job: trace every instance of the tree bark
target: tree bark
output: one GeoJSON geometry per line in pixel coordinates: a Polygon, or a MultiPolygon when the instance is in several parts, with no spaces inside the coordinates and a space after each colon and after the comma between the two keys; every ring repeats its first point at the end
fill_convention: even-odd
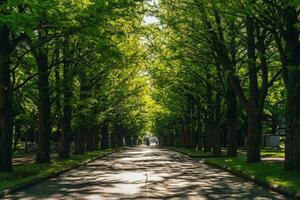
{"type": "Polygon", "coordinates": [[[108,123],[106,122],[104,122],[101,128],[102,139],[101,140],[101,144],[100,148],[104,150],[104,149],[108,149],[109,147],[109,136],[108,127],[108,123]]]}
{"type": "Polygon", "coordinates": [[[116,136],[113,124],[111,122],[109,125],[109,138],[110,146],[111,148],[115,148],[116,146],[116,136]]]}
{"type": "Polygon", "coordinates": [[[122,124],[120,124],[116,123],[115,126],[116,139],[116,143],[117,147],[123,147],[124,145],[124,129],[122,124]]]}
{"type": "Polygon", "coordinates": [[[262,125],[261,124],[261,114],[257,113],[255,112],[257,111],[252,111],[248,113],[248,121],[247,125],[248,127],[246,139],[247,157],[247,162],[249,163],[253,163],[260,162],[261,158],[260,152],[261,138],[262,125]]]}
{"type": "MultiPolygon", "coordinates": [[[[85,151],[85,145],[86,143],[85,138],[86,140],[85,134],[87,134],[88,126],[87,128],[88,124],[86,113],[84,113],[84,112],[80,114],[80,125],[78,133],[77,131],[77,136],[75,140],[74,149],[74,154],[83,154],[85,151]]],[[[79,108],[80,110],[84,110],[85,105],[89,95],[88,94],[89,87],[88,78],[86,72],[83,70],[81,70],[79,75],[80,83],[80,103],[79,108]]]]}
{"type": "Polygon", "coordinates": [[[180,137],[180,145],[179,143],[180,147],[185,147],[185,136],[184,129],[185,131],[184,126],[184,120],[181,120],[180,124],[178,128],[180,137]]]}
{"type": "Polygon", "coordinates": [[[133,146],[139,145],[138,144],[138,135],[135,133],[133,136],[132,143],[133,141],[133,146]]]}
{"type": "Polygon", "coordinates": [[[62,91],[61,86],[60,66],[61,65],[59,65],[55,67],[55,80],[56,86],[55,90],[56,90],[55,110],[56,111],[54,111],[57,118],[57,129],[56,134],[59,136],[61,136],[62,116],[62,112],[61,95],[62,91]]]}
{"type": "Polygon", "coordinates": [[[93,151],[97,148],[95,147],[96,135],[94,129],[91,129],[90,131],[85,134],[86,138],[86,151],[93,151]]]}
{"type": "Polygon", "coordinates": [[[72,128],[71,130],[72,110],[72,97],[73,95],[72,90],[73,78],[73,74],[71,70],[71,65],[69,64],[64,64],[63,77],[63,89],[64,95],[63,93],[64,98],[63,107],[63,114],[62,121],[61,134],[60,141],[59,158],[64,159],[65,159],[69,158],[70,154],[70,148],[71,136],[72,128]]]}
{"type": "Polygon", "coordinates": [[[249,75],[250,89],[250,94],[248,107],[246,111],[248,119],[248,131],[246,139],[247,151],[247,162],[250,163],[260,162],[261,158],[260,153],[261,129],[261,114],[259,106],[259,93],[257,77],[256,55],[255,50],[255,26],[253,17],[248,16],[246,20],[247,38],[247,44],[248,66],[249,75]]]}
{"type": "Polygon", "coordinates": [[[185,114],[184,119],[185,117],[184,121],[185,121],[184,125],[185,123],[184,127],[185,131],[184,129],[185,135],[185,146],[186,148],[190,148],[191,146],[190,139],[191,135],[190,130],[190,111],[189,106],[185,106],[185,114]]]}
{"type": "Polygon", "coordinates": [[[85,143],[86,145],[85,137],[84,137],[86,133],[86,128],[83,126],[81,126],[78,131],[75,139],[74,150],[74,154],[83,154],[85,151],[85,143]]]}
{"type": "Polygon", "coordinates": [[[300,52],[299,29],[298,31],[296,25],[298,22],[298,16],[296,8],[288,6],[283,12],[286,26],[285,31],[283,35],[286,43],[286,49],[285,49],[288,61],[288,75],[287,94],[286,117],[287,131],[286,129],[285,162],[285,170],[300,170],[300,103],[299,105],[300,99],[300,52]]]}
{"type": "Polygon", "coordinates": [[[209,120],[207,120],[206,123],[205,127],[205,131],[203,141],[203,151],[206,152],[211,152],[211,146],[212,148],[211,141],[211,137],[213,130],[212,132],[213,126],[213,122],[209,120]]]}
{"type": "Polygon", "coordinates": [[[227,117],[226,115],[227,123],[227,137],[228,145],[227,152],[227,156],[232,157],[236,157],[237,155],[237,101],[235,93],[232,89],[230,85],[229,84],[229,88],[228,88],[226,101],[227,105],[227,117]]]}
{"type": "Polygon", "coordinates": [[[197,126],[196,130],[197,138],[196,146],[196,150],[202,150],[203,146],[203,136],[202,119],[202,115],[200,107],[200,105],[197,105],[196,112],[197,112],[196,116],[197,114],[196,124],[197,122],[196,128],[197,126]]]}
{"type": "MultiPolygon", "coordinates": [[[[204,152],[210,152],[212,147],[212,143],[211,138],[213,134],[213,126],[214,128],[213,119],[213,113],[212,96],[213,94],[212,89],[210,84],[207,84],[207,92],[206,96],[207,102],[207,110],[205,122],[205,130],[204,147],[204,152]]],[[[210,80],[211,77],[210,74],[207,74],[207,80],[210,80]]]]}
{"type": "Polygon", "coordinates": [[[10,49],[9,37],[10,31],[8,27],[4,26],[0,26],[0,172],[7,172],[12,171],[12,163],[11,159],[12,155],[12,100],[11,92],[10,69],[10,49]]]}
{"type": "Polygon", "coordinates": [[[39,76],[38,74],[38,86],[39,98],[38,102],[39,118],[38,130],[37,141],[36,162],[41,163],[50,163],[50,136],[51,132],[50,117],[50,94],[49,75],[50,73],[48,69],[48,60],[47,49],[42,48],[36,51],[35,57],[37,64],[39,76]]]}
{"type": "Polygon", "coordinates": [[[216,108],[215,114],[213,135],[213,156],[221,156],[222,153],[221,148],[221,129],[220,125],[221,117],[221,97],[217,92],[216,97],[215,110],[216,108]]]}

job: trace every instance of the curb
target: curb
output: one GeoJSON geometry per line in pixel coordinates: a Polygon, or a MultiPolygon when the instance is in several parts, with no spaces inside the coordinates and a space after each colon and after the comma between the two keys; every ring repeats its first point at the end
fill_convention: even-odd
{"type": "Polygon", "coordinates": [[[45,176],[39,177],[33,180],[17,185],[11,188],[0,191],[0,198],[17,191],[36,184],[49,179],[57,177],[65,173],[73,170],[86,165],[91,162],[95,161],[99,159],[120,151],[126,149],[124,148],[119,148],[121,149],[116,149],[111,151],[106,154],[89,159],[81,163],[69,168],[53,173],[45,176]]]}
{"type": "Polygon", "coordinates": [[[287,197],[292,198],[298,200],[300,200],[300,194],[296,192],[291,191],[284,188],[285,187],[271,185],[271,184],[263,180],[257,179],[251,176],[244,173],[235,171],[225,166],[220,166],[216,164],[210,162],[206,160],[204,160],[204,164],[206,164],[219,169],[230,173],[236,176],[244,179],[254,183],[260,186],[270,190],[278,193],[287,197]]]}
{"type": "Polygon", "coordinates": [[[244,173],[235,171],[225,166],[221,166],[214,163],[212,163],[206,160],[205,158],[214,158],[211,156],[191,156],[186,153],[182,152],[172,149],[167,149],[169,150],[177,152],[185,155],[190,157],[191,158],[203,158],[204,160],[204,164],[208,165],[213,167],[230,173],[238,177],[242,178],[258,185],[265,188],[278,193],[287,197],[292,198],[298,200],[300,200],[300,193],[295,192],[288,190],[285,188],[284,187],[271,185],[271,184],[263,180],[260,180],[253,177],[244,173]]]}

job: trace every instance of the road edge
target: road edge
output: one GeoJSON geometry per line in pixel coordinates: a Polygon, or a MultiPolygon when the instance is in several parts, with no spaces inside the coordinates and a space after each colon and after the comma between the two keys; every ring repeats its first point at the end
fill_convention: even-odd
{"type": "Polygon", "coordinates": [[[9,194],[13,194],[12,193],[30,186],[34,185],[43,181],[50,180],[48,179],[54,178],[73,170],[86,165],[89,163],[90,163],[99,159],[110,155],[121,151],[127,148],[121,148],[119,149],[113,149],[112,151],[94,158],[91,158],[81,163],[66,169],[47,175],[41,177],[37,177],[36,179],[17,185],[11,188],[0,191],[0,198],[2,198],[9,194]]]}
{"type": "Polygon", "coordinates": [[[168,150],[183,154],[183,155],[187,156],[195,161],[198,161],[195,159],[202,159],[204,164],[208,165],[213,167],[227,172],[240,178],[244,179],[253,183],[257,185],[272,191],[276,192],[289,198],[294,198],[292,199],[300,200],[300,194],[289,190],[285,188],[279,186],[275,186],[267,182],[256,178],[241,172],[238,172],[229,168],[225,166],[221,166],[211,162],[207,161],[205,156],[192,156],[186,153],[167,148],[167,150],[168,150]]]}

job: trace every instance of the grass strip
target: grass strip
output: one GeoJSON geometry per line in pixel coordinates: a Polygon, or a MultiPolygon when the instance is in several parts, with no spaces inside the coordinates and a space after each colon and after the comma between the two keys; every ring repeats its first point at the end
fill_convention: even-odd
{"type": "Polygon", "coordinates": [[[117,151],[112,149],[108,149],[104,150],[89,152],[84,153],[86,154],[78,155],[72,155],[68,160],[56,159],[52,160],[51,163],[44,164],[30,163],[22,164],[14,166],[14,171],[10,173],[0,173],[0,197],[1,197],[11,192],[24,187],[43,180],[57,176],[63,173],[76,168],[85,164],[89,162],[117,151]]]}
{"type": "Polygon", "coordinates": [[[263,162],[250,164],[246,162],[246,157],[238,157],[236,158],[207,158],[205,163],[224,169],[237,175],[246,178],[266,187],[285,194],[286,195],[295,197],[300,198],[300,171],[285,171],[282,163],[274,162],[263,162]]]}
{"type": "MultiPolygon", "coordinates": [[[[258,163],[254,163],[250,164],[246,162],[246,155],[241,155],[235,158],[227,157],[219,157],[215,158],[211,157],[205,157],[205,163],[224,170],[229,172],[233,174],[251,181],[262,186],[280,193],[285,195],[296,199],[300,199],[300,171],[284,171],[283,163],[279,162],[269,162],[265,161],[258,163]]],[[[206,153],[190,149],[180,148],[170,148],[171,150],[179,152],[194,158],[199,158],[208,154],[206,153]]],[[[273,156],[278,157],[283,152],[271,150],[263,150],[264,153],[269,155],[274,152],[273,156]]]]}

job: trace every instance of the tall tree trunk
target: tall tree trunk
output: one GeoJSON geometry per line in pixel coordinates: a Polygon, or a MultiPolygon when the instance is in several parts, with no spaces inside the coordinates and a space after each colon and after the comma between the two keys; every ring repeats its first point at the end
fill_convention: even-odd
{"type": "MultiPolygon", "coordinates": [[[[206,125],[205,130],[204,147],[204,152],[209,152],[211,151],[212,143],[211,138],[213,134],[213,126],[214,128],[213,119],[213,113],[212,96],[213,94],[212,89],[210,84],[207,84],[207,92],[206,96],[207,102],[207,110],[205,122],[206,125]]],[[[210,74],[207,74],[207,80],[210,80],[211,77],[210,74]]]]}
{"type": "Polygon", "coordinates": [[[185,106],[185,117],[184,115],[185,121],[184,119],[185,123],[185,132],[184,130],[185,134],[185,146],[186,148],[190,148],[191,147],[190,138],[190,111],[189,106],[185,106]]]}
{"type": "Polygon", "coordinates": [[[246,20],[247,36],[247,43],[248,65],[249,75],[250,89],[250,93],[249,104],[247,109],[248,125],[248,131],[246,139],[247,151],[247,162],[251,163],[260,162],[261,158],[260,153],[261,127],[261,114],[258,107],[259,93],[257,78],[256,54],[255,51],[255,26],[253,17],[248,16],[246,20]]]}
{"type": "Polygon", "coordinates": [[[130,147],[131,145],[132,147],[132,138],[130,134],[126,134],[125,139],[125,145],[130,147]]]}
{"type": "Polygon", "coordinates": [[[48,58],[47,51],[41,47],[36,55],[36,59],[37,63],[39,76],[38,77],[38,86],[39,98],[38,103],[39,117],[37,145],[36,158],[36,162],[41,163],[46,163],[50,162],[50,136],[51,132],[50,117],[50,112],[51,108],[50,103],[50,94],[49,75],[50,73],[48,69],[48,58]]]}
{"type": "Polygon", "coordinates": [[[199,118],[198,113],[198,106],[196,103],[194,106],[194,111],[193,116],[194,114],[193,120],[193,124],[194,140],[194,148],[197,150],[199,150],[199,138],[200,140],[199,134],[200,136],[199,131],[199,126],[198,121],[199,123],[198,116],[199,118]]]}
{"type": "Polygon", "coordinates": [[[104,122],[101,128],[102,139],[101,140],[101,149],[108,149],[109,147],[109,137],[108,126],[108,122],[104,122]]]}
{"type": "Polygon", "coordinates": [[[115,148],[116,146],[116,134],[115,132],[113,123],[110,123],[109,126],[109,136],[110,146],[111,148],[115,148]]]}
{"type": "Polygon", "coordinates": [[[190,121],[189,119],[190,123],[190,147],[194,149],[196,148],[196,144],[197,140],[195,126],[195,106],[193,103],[190,108],[190,116],[189,114],[190,121]]]}
{"type": "Polygon", "coordinates": [[[260,151],[261,139],[261,134],[260,134],[262,130],[261,118],[261,114],[257,113],[255,112],[257,111],[252,111],[248,113],[248,120],[247,127],[248,127],[246,139],[247,155],[247,162],[252,163],[259,162],[261,159],[260,151]]]}
{"type": "Polygon", "coordinates": [[[0,26],[0,172],[5,172],[12,171],[12,163],[11,159],[12,153],[12,100],[11,92],[10,69],[10,53],[9,34],[10,32],[8,27],[4,26],[0,26]]]}
{"type": "Polygon", "coordinates": [[[86,140],[86,151],[94,151],[95,149],[95,136],[96,138],[94,128],[93,128],[85,134],[86,140]]]}
{"type": "Polygon", "coordinates": [[[132,143],[133,141],[133,146],[139,145],[138,144],[138,136],[139,135],[135,134],[133,136],[132,143]]]}
{"type": "Polygon", "coordinates": [[[55,74],[56,90],[56,94],[57,94],[55,102],[56,109],[55,112],[57,116],[57,129],[56,134],[59,136],[61,136],[61,122],[62,114],[61,95],[62,91],[61,86],[60,66],[61,65],[59,65],[55,67],[55,74]]]}
{"type": "Polygon", "coordinates": [[[196,131],[197,136],[196,149],[198,150],[202,150],[203,146],[203,135],[202,122],[201,118],[202,116],[201,112],[200,105],[197,105],[196,111],[197,113],[196,112],[197,117],[196,122],[197,123],[196,128],[197,126],[196,131]]]}
{"type": "Polygon", "coordinates": [[[181,132],[180,130],[181,136],[181,147],[185,147],[186,145],[186,138],[185,125],[185,121],[184,118],[181,122],[181,127],[180,125],[181,132]]]}
{"type": "Polygon", "coordinates": [[[221,129],[220,125],[221,121],[221,96],[218,94],[216,94],[216,98],[215,109],[216,107],[215,116],[215,120],[214,118],[215,123],[213,124],[215,124],[213,130],[214,128],[213,135],[214,135],[213,140],[213,155],[216,156],[220,156],[222,152],[221,149],[221,129]]]}
{"type": "Polygon", "coordinates": [[[85,145],[86,143],[85,139],[85,135],[87,131],[86,127],[82,126],[79,129],[75,138],[74,150],[74,154],[83,154],[85,151],[85,145]]]}
{"type": "Polygon", "coordinates": [[[115,126],[116,139],[116,143],[117,147],[121,147],[124,146],[124,140],[123,142],[124,136],[124,132],[122,124],[120,124],[116,123],[115,126]]]}
{"type": "Polygon", "coordinates": [[[286,138],[285,161],[285,170],[300,170],[300,103],[299,105],[300,99],[300,50],[299,31],[296,26],[298,19],[299,15],[294,7],[287,6],[283,13],[286,26],[284,34],[284,39],[286,43],[286,49],[285,49],[288,61],[288,75],[287,94],[286,117],[287,128],[286,133],[286,138]]]}
{"type": "MultiPolygon", "coordinates": [[[[87,134],[88,127],[87,122],[88,124],[86,113],[84,113],[84,112],[80,114],[80,125],[78,133],[77,131],[77,136],[75,140],[74,149],[74,154],[83,154],[85,151],[85,143],[86,145],[85,137],[86,139],[85,134],[87,134]]],[[[80,104],[79,109],[82,110],[85,108],[87,102],[86,101],[88,98],[88,93],[89,87],[88,78],[86,72],[83,70],[81,70],[79,75],[80,83],[80,104]]]]}
{"type": "Polygon", "coordinates": [[[100,141],[101,127],[100,125],[96,125],[94,130],[95,132],[94,137],[94,141],[93,139],[94,143],[94,150],[99,150],[100,141]]]}
{"type": "Polygon", "coordinates": [[[60,145],[59,154],[59,158],[64,159],[65,159],[69,158],[70,154],[70,148],[71,136],[72,128],[71,130],[72,110],[72,97],[73,95],[72,90],[73,78],[73,74],[71,70],[71,65],[69,64],[64,64],[63,77],[63,95],[64,97],[63,102],[63,113],[61,130],[60,145]]]}
{"type": "Polygon", "coordinates": [[[227,123],[227,132],[228,142],[227,155],[231,157],[236,157],[237,155],[237,101],[235,93],[231,88],[230,84],[229,86],[226,100],[227,106],[227,117],[226,115],[227,123]]]}
{"type": "Polygon", "coordinates": [[[111,148],[115,148],[116,146],[116,136],[114,131],[111,131],[110,134],[110,146],[111,148]]]}
{"type": "Polygon", "coordinates": [[[214,124],[213,126],[213,122],[209,120],[207,120],[205,124],[206,124],[205,127],[205,131],[203,141],[203,149],[204,147],[203,151],[206,152],[211,152],[211,146],[212,148],[211,141],[211,137],[213,130],[212,131],[214,124]]]}

